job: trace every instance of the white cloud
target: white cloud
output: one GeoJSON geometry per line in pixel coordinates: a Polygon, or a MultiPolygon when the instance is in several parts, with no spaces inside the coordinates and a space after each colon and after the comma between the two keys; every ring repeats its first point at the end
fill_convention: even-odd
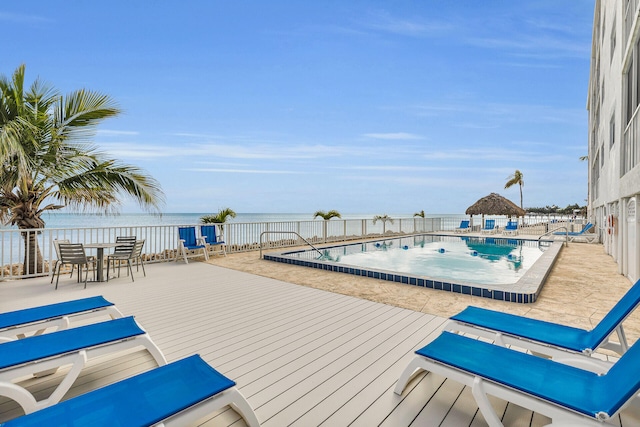
{"type": "Polygon", "coordinates": [[[116,130],[100,129],[96,131],[97,135],[106,136],[132,136],[139,135],[139,132],[135,131],[126,131],[116,130]]]}
{"type": "Polygon", "coordinates": [[[209,168],[188,168],[183,170],[195,172],[203,172],[207,173],[211,172],[216,173],[231,173],[254,174],[302,174],[302,172],[291,171],[277,170],[268,170],[246,169],[231,169],[209,168]]]}

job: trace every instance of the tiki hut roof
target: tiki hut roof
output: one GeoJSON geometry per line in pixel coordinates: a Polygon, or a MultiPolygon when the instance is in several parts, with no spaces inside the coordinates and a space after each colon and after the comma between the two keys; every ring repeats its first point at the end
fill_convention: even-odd
{"type": "Polygon", "coordinates": [[[498,215],[519,216],[523,216],[527,213],[525,210],[519,207],[511,201],[496,193],[491,193],[491,194],[480,199],[466,210],[466,215],[498,215]]]}

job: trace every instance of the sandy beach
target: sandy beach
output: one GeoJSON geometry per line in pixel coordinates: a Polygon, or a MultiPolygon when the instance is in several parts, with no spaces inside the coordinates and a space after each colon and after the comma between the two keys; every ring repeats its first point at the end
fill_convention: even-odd
{"type": "MultiPolygon", "coordinates": [[[[209,263],[297,284],[361,298],[439,316],[448,317],[460,311],[469,305],[473,305],[587,329],[596,325],[609,310],[631,286],[630,280],[618,273],[618,266],[610,256],[606,254],[601,244],[571,243],[562,249],[537,301],[532,304],[518,304],[412,286],[374,279],[284,264],[260,259],[258,252],[251,252],[211,257],[209,263]]],[[[625,330],[630,342],[634,342],[640,335],[640,313],[633,313],[625,323],[625,330]]]]}

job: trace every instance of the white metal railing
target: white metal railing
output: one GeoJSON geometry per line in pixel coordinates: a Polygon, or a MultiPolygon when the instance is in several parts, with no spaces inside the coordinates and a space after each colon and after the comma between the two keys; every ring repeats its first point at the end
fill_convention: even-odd
{"type": "MultiPolygon", "coordinates": [[[[59,239],[67,239],[76,243],[114,242],[117,236],[134,236],[145,241],[143,256],[145,262],[159,262],[175,260],[177,255],[178,239],[177,227],[197,226],[201,224],[184,224],[180,225],[156,225],[68,228],[50,228],[26,230],[10,229],[0,229],[0,280],[15,279],[48,275],[56,257],[53,241],[59,239]]],[[[335,219],[327,220],[239,223],[231,222],[220,225],[228,253],[260,250],[260,235],[266,232],[265,247],[274,248],[297,246],[301,241],[290,236],[293,232],[313,244],[346,241],[360,239],[455,230],[460,224],[461,216],[432,218],[396,218],[391,222],[378,221],[374,224],[372,219],[335,219]]],[[[548,216],[531,216],[525,218],[526,234],[541,234],[548,231],[549,224],[556,220],[548,216]]],[[[507,217],[495,217],[497,226],[502,229],[507,223],[507,217]]],[[[474,227],[479,230],[481,226],[481,217],[474,217],[474,227]]]]}

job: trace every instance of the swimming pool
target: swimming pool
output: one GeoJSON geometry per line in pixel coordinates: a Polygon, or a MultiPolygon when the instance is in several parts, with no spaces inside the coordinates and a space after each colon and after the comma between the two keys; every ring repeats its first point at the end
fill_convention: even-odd
{"type": "Polygon", "coordinates": [[[361,243],[319,248],[320,252],[313,250],[298,250],[266,255],[264,259],[351,274],[453,292],[501,300],[526,303],[535,301],[544,281],[561,247],[549,241],[528,240],[507,238],[440,235],[416,235],[408,237],[378,240],[361,243]]]}

